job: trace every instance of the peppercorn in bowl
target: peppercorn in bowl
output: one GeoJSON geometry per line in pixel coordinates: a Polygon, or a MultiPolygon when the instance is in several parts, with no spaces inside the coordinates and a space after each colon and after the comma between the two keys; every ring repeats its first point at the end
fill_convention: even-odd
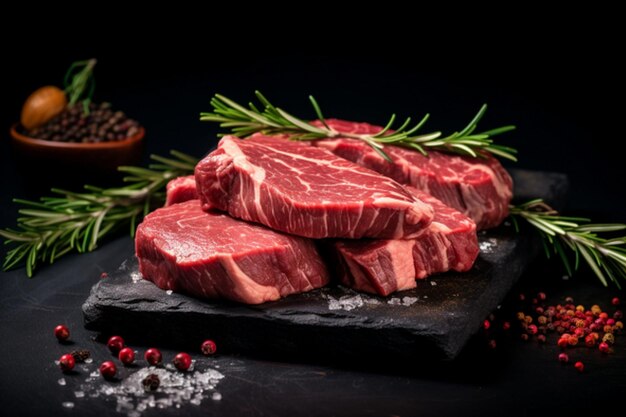
{"type": "Polygon", "coordinates": [[[12,126],[10,132],[14,148],[21,160],[36,163],[52,163],[76,169],[76,172],[114,172],[119,166],[137,164],[141,156],[142,145],[145,132],[143,127],[120,111],[116,111],[107,103],[83,105],[80,103],[72,106],[68,106],[60,113],[44,124],[28,130],[20,123],[12,126]]]}

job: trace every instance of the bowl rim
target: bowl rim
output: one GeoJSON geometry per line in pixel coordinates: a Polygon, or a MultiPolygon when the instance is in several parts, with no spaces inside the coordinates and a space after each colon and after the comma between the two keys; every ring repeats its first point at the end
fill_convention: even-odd
{"type": "Polygon", "coordinates": [[[143,126],[139,126],[138,132],[132,136],[120,141],[107,141],[91,143],[75,142],[49,141],[51,140],[37,139],[20,133],[17,129],[20,125],[19,123],[14,123],[10,129],[10,134],[13,139],[17,141],[28,145],[41,147],[63,149],[112,149],[130,146],[142,140],[145,134],[145,130],[143,126]]]}

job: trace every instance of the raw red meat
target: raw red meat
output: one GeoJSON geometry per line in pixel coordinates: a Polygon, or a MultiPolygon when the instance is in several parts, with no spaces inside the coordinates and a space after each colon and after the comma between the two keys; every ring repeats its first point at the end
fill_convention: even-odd
{"type": "MultiPolygon", "coordinates": [[[[490,156],[483,158],[475,158],[430,151],[427,158],[416,151],[395,146],[385,146],[384,150],[391,158],[393,162],[388,162],[364,142],[356,139],[342,138],[315,141],[316,146],[322,147],[331,151],[337,155],[389,177],[400,183],[413,186],[441,200],[448,205],[464,213],[475,221],[479,230],[498,226],[508,214],[509,206],[512,196],[512,179],[497,159],[490,156]]],[[[327,122],[331,128],[343,133],[378,133],[381,127],[368,124],[329,119],[327,122]]],[[[318,127],[320,122],[314,122],[318,127]]]]}
{"type": "Polygon", "coordinates": [[[174,204],[183,202],[194,199],[198,199],[195,180],[195,178],[192,174],[191,176],[178,177],[169,181],[166,187],[166,201],[165,206],[169,206],[174,204]]]}
{"type": "Polygon", "coordinates": [[[323,149],[279,138],[256,135],[252,138],[243,140],[227,135],[220,142],[217,148],[197,165],[195,173],[199,197],[205,210],[217,209],[227,212],[234,217],[263,224],[273,229],[301,236],[315,238],[339,237],[346,238],[376,237],[383,238],[410,238],[419,235],[431,222],[433,215],[432,208],[410,194],[401,186],[393,180],[341,158],[323,149]]]}
{"type": "Polygon", "coordinates": [[[435,217],[427,231],[414,240],[341,240],[334,243],[335,256],[340,260],[339,273],[343,284],[354,289],[385,296],[393,292],[412,288],[416,286],[415,280],[438,273],[453,270],[461,272],[470,270],[479,252],[475,223],[469,218],[458,211],[447,206],[439,200],[411,187],[406,187],[419,198],[431,205],[435,211],[435,217]]]}
{"type": "Polygon", "coordinates": [[[249,304],[256,304],[279,299],[287,295],[307,291],[324,286],[328,281],[328,273],[312,241],[308,239],[279,233],[258,225],[236,220],[223,213],[207,213],[202,211],[198,200],[192,200],[159,209],[147,216],[137,229],[136,240],[136,253],[142,275],[162,289],[185,293],[202,298],[223,298],[249,304]]]}

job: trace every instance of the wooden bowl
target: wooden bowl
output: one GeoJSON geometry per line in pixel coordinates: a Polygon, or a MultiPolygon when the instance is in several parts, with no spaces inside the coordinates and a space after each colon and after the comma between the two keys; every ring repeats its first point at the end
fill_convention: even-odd
{"type": "Polygon", "coordinates": [[[32,138],[20,133],[20,127],[17,123],[10,128],[10,133],[14,148],[20,160],[20,164],[29,163],[42,163],[47,166],[52,165],[73,171],[80,176],[80,172],[97,173],[109,173],[116,172],[118,167],[124,165],[135,165],[140,162],[145,131],[143,127],[133,136],[121,141],[107,141],[95,143],[85,143],[59,142],[32,138]]]}

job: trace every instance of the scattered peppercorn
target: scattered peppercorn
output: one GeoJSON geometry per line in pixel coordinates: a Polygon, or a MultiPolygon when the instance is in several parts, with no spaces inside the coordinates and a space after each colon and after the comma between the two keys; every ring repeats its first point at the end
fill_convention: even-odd
{"type": "Polygon", "coordinates": [[[68,372],[72,370],[74,368],[75,364],[75,360],[72,354],[63,354],[59,360],[59,365],[62,371],[64,372],[68,372]]]}
{"type": "Polygon", "coordinates": [[[609,345],[605,342],[603,342],[599,344],[599,348],[600,352],[605,353],[605,354],[609,353],[610,349],[609,345]]]}
{"type": "Polygon", "coordinates": [[[112,354],[118,354],[121,349],[125,346],[125,343],[122,337],[118,336],[113,336],[108,340],[107,345],[112,354]]]}
{"type": "Polygon", "coordinates": [[[125,347],[120,350],[118,355],[118,359],[125,365],[129,365],[133,363],[135,359],[135,354],[134,350],[128,347],[125,347]]]}
{"type": "Polygon", "coordinates": [[[67,340],[69,338],[70,334],[68,327],[64,325],[57,325],[54,330],[54,334],[57,339],[62,342],[67,340]]]}
{"type": "Polygon", "coordinates": [[[176,355],[173,361],[174,364],[177,369],[181,371],[185,371],[188,370],[191,365],[191,358],[189,354],[182,352],[176,355]]]}
{"type": "Polygon", "coordinates": [[[90,351],[85,349],[79,349],[81,350],[76,350],[71,352],[71,354],[75,360],[75,361],[80,363],[85,362],[86,359],[90,358],[90,351]]]}
{"type": "Polygon", "coordinates": [[[484,330],[489,330],[489,329],[491,326],[491,324],[489,320],[484,320],[483,325],[484,330]]]}
{"type": "Polygon", "coordinates": [[[558,356],[558,360],[563,363],[567,363],[569,360],[569,356],[565,353],[560,353],[558,356]]]}
{"type": "Polygon", "coordinates": [[[145,391],[149,391],[148,392],[157,390],[160,384],[160,380],[157,374],[149,374],[149,375],[145,377],[142,381],[142,385],[145,391]]]}
{"type": "Polygon", "coordinates": [[[162,360],[162,355],[160,351],[158,349],[154,348],[151,348],[147,349],[144,355],[145,360],[151,365],[154,366],[161,364],[162,360]]]}
{"type": "Polygon", "coordinates": [[[99,370],[100,374],[106,379],[112,379],[115,375],[117,371],[117,368],[114,362],[110,361],[105,361],[100,365],[99,370]]]}
{"type": "Polygon", "coordinates": [[[543,334],[541,334],[537,336],[537,338],[538,342],[542,344],[546,343],[546,336],[543,334]]]}
{"type": "Polygon", "coordinates": [[[584,370],[584,366],[583,362],[579,361],[577,361],[574,366],[578,372],[582,373],[584,370]]]}
{"type": "Polygon", "coordinates": [[[494,349],[496,349],[497,345],[496,340],[494,339],[490,339],[492,340],[489,340],[488,344],[489,348],[494,349]]]}
{"type": "Polygon", "coordinates": [[[205,355],[207,356],[212,355],[216,353],[216,345],[214,341],[209,339],[204,341],[201,346],[201,352],[205,355]]]}
{"type": "Polygon", "coordinates": [[[618,297],[614,297],[611,302],[612,304],[612,305],[616,306],[620,304],[620,299],[618,297]]]}

